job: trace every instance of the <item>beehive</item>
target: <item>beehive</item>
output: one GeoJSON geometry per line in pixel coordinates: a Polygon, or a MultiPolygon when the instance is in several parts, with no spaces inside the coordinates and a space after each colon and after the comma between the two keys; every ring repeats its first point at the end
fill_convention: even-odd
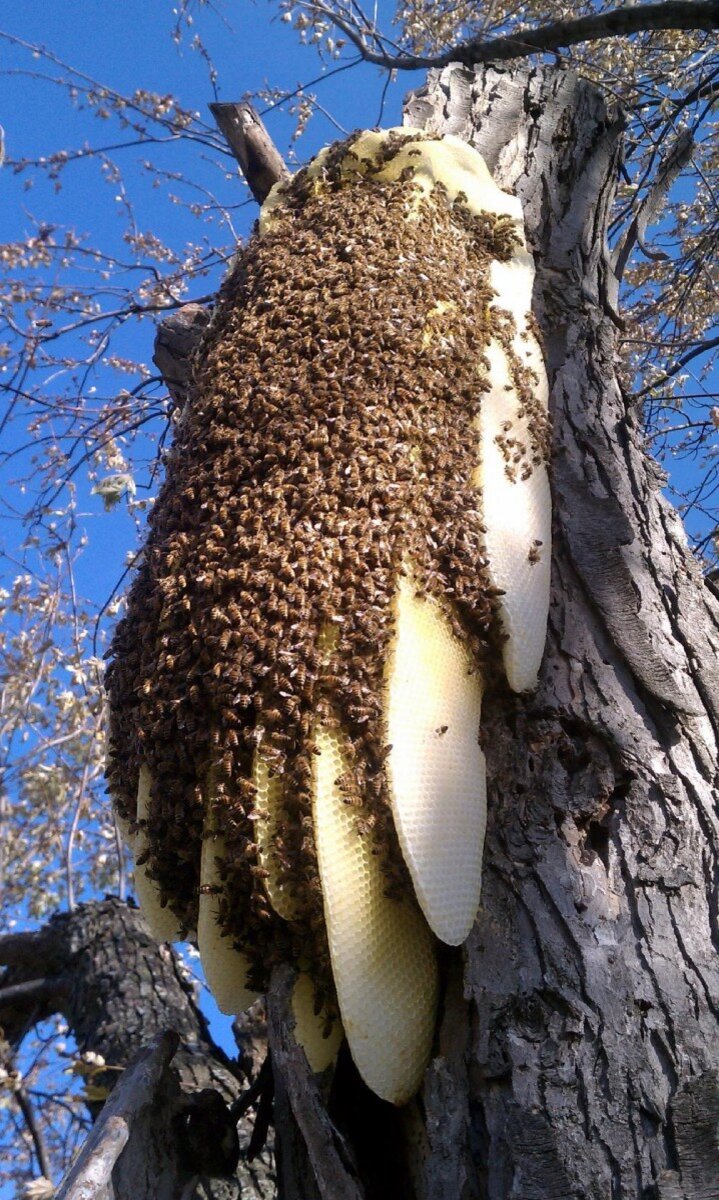
{"type": "Polygon", "coordinates": [[[301,968],[294,1000],[298,1033],[316,1070],[328,1065],[343,1027],[358,1068],[377,1093],[400,1104],[417,1088],[431,1050],[437,989],[433,935],[457,945],[471,928],[479,897],[486,800],[479,723],[483,696],[503,671],[515,691],[535,685],[547,620],[550,532],[546,379],[531,322],[532,265],[523,240],[519,202],[496,188],[480,155],[455,138],[392,130],[359,134],[328,149],[266,200],[259,226],[225,283],[198,358],[193,400],[178,424],[142,561],[114,640],[108,678],[111,718],[108,778],[119,818],[146,860],[137,873],[138,892],[160,937],[196,930],[206,971],[222,1005],[231,1011],[266,989],[272,964],[290,959],[301,968]]]}

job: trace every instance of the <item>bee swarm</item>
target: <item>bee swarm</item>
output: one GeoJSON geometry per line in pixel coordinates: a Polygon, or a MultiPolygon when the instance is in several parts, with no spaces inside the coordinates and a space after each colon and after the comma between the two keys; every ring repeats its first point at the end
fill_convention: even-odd
{"type": "MultiPolygon", "coordinates": [[[[201,896],[209,897],[227,951],[238,951],[248,993],[266,991],[272,964],[291,960],[310,976],[328,1028],[337,1017],[336,952],[327,935],[329,878],[315,824],[330,789],[336,793],[335,815],[347,815],[385,897],[432,942],[418,905],[393,816],[387,713],[387,664],[392,660],[400,588],[437,614],[461,649],[458,672],[486,684],[500,669],[508,630],[488,558],[480,489],[478,413],[490,382],[489,343],[499,346],[519,416],[505,421],[494,442],[510,483],[546,469],[549,431],[534,364],[526,365],[514,317],[494,294],[490,266],[510,262],[518,249],[517,221],[508,213],[477,212],[440,182],[419,188],[414,166],[432,135],[397,132],[374,136],[369,153],[357,136],[322,153],[321,161],[273,191],[261,227],[237,258],[199,350],[191,399],[178,422],[165,480],[150,518],[147,543],[112,645],[107,681],[111,713],[108,781],[116,809],[131,838],[141,836],[143,868],[184,936],[197,930],[201,896]],[[138,826],[137,796],[141,770],[151,780],[146,820],[138,826]]],[[[530,537],[521,554],[529,571],[541,553],[530,537]]]]}

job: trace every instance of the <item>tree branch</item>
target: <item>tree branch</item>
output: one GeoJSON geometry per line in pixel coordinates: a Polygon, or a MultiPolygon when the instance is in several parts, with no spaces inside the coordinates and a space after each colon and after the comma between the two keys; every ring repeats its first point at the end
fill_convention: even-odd
{"type": "Polygon", "coordinates": [[[7,966],[16,966],[36,963],[41,961],[46,971],[48,958],[54,961],[57,957],[56,939],[49,925],[40,930],[11,934],[0,937],[0,965],[7,966]]]}
{"type": "Polygon", "coordinates": [[[21,1001],[29,1001],[44,1000],[59,993],[61,989],[57,979],[39,978],[20,982],[0,988],[0,1008],[21,1001]]]}
{"type": "Polygon", "coordinates": [[[451,63],[470,65],[512,60],[536,53],[551,52],[581,43],[615,37],[624,37],[641,32],[665,30],[704,30],[710,32],[719,27],[719,2],[713,0],[671,0],[667,3],[656,3],[622,8],[569,20],[564,20],[488,40],[472,39],[433,57],[389,53],[370,49],[366,40],[367,33],[375,36],[372,30],[362,31],[353,23],[340,16],[327,4],[311,4],[312,10],[320,12],[348,37],[366,61],[392,69],[412,70],[444,67],[451,63]]]}
{"type": "Polygon", "coordinates": [[[694,139],[690,130],[685,130],[680,133],[664,156],[656,177],[624,237],[618,246],[613,257],[614,270],[618,280],[622,278],[633,247],[637,244],[646,256],[655,260],[667,259],[668,255],[660,251],[653,251],[645,245],[646,229],[656,221],[673,182],[690,160],[694,149],[694,139]]]}
{"type": "Polygon", "coordinates": [[[656,388],[662,385],[675,376],[688,363],[700,355],[719,347],[719,336],[703,341],[676,359],[672,367],[657,379],[639,391],[634,394],[634,400],[638,402],[642,398],[656,388]]]}
{"type": "Polygon", "coordinates": [[[56,1200],[93,1200],[102,1195],[111,1178],[113,1169],[131,1134],[134,1123],[142,1110],[152,1102],[162,1077],[179,1044],[179,1036],[173,1031],[168,1031],[155,1039],[148,1047],[141,1051],[120,1077],[78,1157],[63,1181],[56,1195],[56,1200]]]}
{"type": "Polygon", "coordinates": [[[41,1174],[47,1181],[52,1181],[52,1171],[49,1156],[39,1127],[36,1120],[32,1104],[25,1088],[21,1086],[15,1093],[15,1097],[24,1119],[33,1143],[41,1174]]]}
{"type": "Polygon", "coordinates": [[[213,103],[209,105],[218,127],[224,136],[240,166],[253,196],[258,203],[262,204],[274,184],[289,177],[290,173],[259,116],[248,102],[233,103],[213,103]]]}

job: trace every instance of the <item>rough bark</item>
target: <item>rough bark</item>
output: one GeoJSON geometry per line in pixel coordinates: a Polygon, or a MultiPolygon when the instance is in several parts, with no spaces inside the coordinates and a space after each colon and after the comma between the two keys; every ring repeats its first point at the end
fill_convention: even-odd
{"type": "Polygon", "coordinates": [[[555,550],[550,629],[539,692],[524,701],[495,697],[485,703],[490,809],[481,912],[464,954],[464,989],[447,1008],[424,1094],[429,1150],[420,1195],[430,1198],[649,1200],[719,1196],[719,1068],[716,881],[719,846],[716,745],[719,716],[719,608],[689,552],[680,522],[661,494],[662,474],[643,452],[636,413],[620,392],[615,372],[617,297],[604,238],[621,149],[621,121],[593,88],[564,71],[449,67],[408,100],[407,121],[464,137],[483,153],[498,181],[520,195],[537,268],[534,303],[552,383],[555,550]]]}
{"type": "MultiPolygon", "coordinates": [[[[235,1200],[239,1197],[266,1200],[275,1192],[272,1169],[267,1154],[250,1165],[244,1160],[230,1179],[213,1172],[212,1161],[221,1157],[220,1124],[216,1119],[199,1126],[204,1160],[199,1170],[187,1153],[188,1137],[183,1121],[190,1105],[209,1088],[227,1105],[234,1103],[250,1082],[238,1064],[230,1061],[213,1043],[186,972],[171,947],[154,942],[138,909],[111,898],[54,916],[41,931],[0,938],[0,964],[7,966],[0,989],[0,1024],[8,1041],[17,1044],[32,1023],[54,1012],[62,1012],[81,1052],[92,1050],[110,1067],[126,1067],[147,1044],[172,1029],[181,1043],[166,1069],[157,1072],[151,1106],[143,1102],[143,1118],[134,1122],[126,1147],[117,1146],[119,1156],[112,1176],[113,1200],[176,1200],[180,1197],[210,1197],[214,1200],[235,1200]],[[16,986],[41,974],[45,985],[40,999],[18,996],[16,986]]],[[[244,1116],[239,1125],[241,1149],[247,1149],[253,1123],[244,1116]]],[[[111,1088],[119,1076],[116,1069],[93,1077],[93,1083],[111,1088]]],[[[92,1106],[95,1117],[102,1111],[100,1104],[92,1106]]]]}
{"type": "Polygon", "coordinates": [[[154,344],[153,360],[163,377],[171,397],[179,411],[183,408],[188,398],[193,356],[211,316],[210,309],[198,303],[188,303],[170,314],[158,326],[154,344]]]}

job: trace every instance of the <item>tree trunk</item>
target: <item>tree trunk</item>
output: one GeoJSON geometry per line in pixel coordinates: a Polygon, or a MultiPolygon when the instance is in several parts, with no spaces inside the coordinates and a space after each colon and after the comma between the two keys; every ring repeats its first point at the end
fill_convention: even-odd
{"type": "MultiPolygon", "coordinates": [[[[407,102],[406,123],[460,136],[480,149],[499,183],[520,195],[537,270],[534,304],[552,385],[555,546],[550,628],[540,687],[530,698],[486,698],[483,717],[490,795],[481,912],[461,958],[451,962],[438,1045],[420,1100],[395,1118],[395,1139],[378,1178],[368,1172],[392,1116],[379,1102],[357,1117],[361,1091],[349,1073],[336,1083],[331,1111],[356,1147],[366,1200],[404,1196],[427,1200],[688,1200],[719,1196],[719,993],[715,956],[719,941],[716,889],[719,843],[716,804],[716,737],[719,718],[719,607],[687,547],[680,521],[661,495],[662,474],[642,450],[639,416],[622,395],[616,376],[617,289],[605,236],[621,153],[622,119],[591,86],[561,69],[451,67],[435,74],[407,102]],[[363,1156],[361,1140],[375,1137],[363,1156]]],[[[282,1195],[317,1195],[307,1160],[282,1195]]],[[[297,1133],[279,1120],[280,1148],[297,1133]]]]}
{"type": "Polygon", "coordinates": [[[425,1092],[429,1154],[424,1183],[427,1198],[454,1197],[678,1200],[719,1195],[719,1069],[716,882],[718,849],[716,739],[719,716],[719,607],[688,551],[679,519],[660,494],[661,474],[642,451],[640,423],[620,392],[615,372],[616,288],[608,261],[606,231],[621,147],[621,122],[592,87],[562,71],[448,69],[408,102],[408,120],[465,137],[481,151],[497,179],[520,194],[537,269],[535,304],[552,385],[555,550],[550,629],[540,688],[532,698],[489,713],[486,743],[491,794],[481,913],[465,953],[464,996],[448,1008],[425,1092]]]}

